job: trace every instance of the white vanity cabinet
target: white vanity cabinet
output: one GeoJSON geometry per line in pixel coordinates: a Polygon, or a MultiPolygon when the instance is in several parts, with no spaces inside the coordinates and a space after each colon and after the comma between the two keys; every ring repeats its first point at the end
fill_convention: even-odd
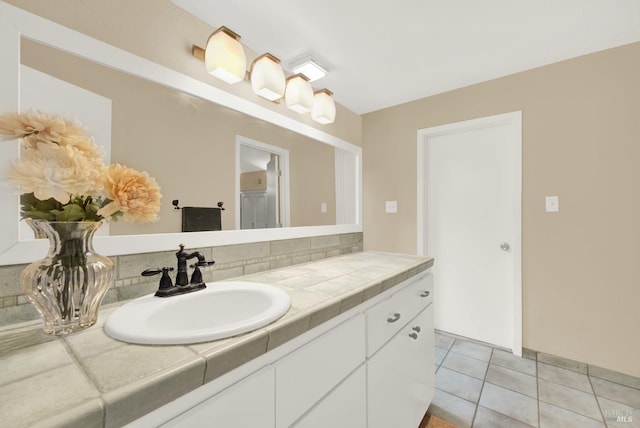
{"type": "Polygon", "coordinates": [[[408,427],[417,427],[422,419],[433,397],[434,391],[434,341],[433,330],[429,330],[429,326],[433,324],[433,304],[429,306],[413,319],[378,352],[367,362],[368,376],[367,395],[369,428],[408,427]]]}
{"type": "Polygon", "coordinates": [[[209,426],[237,428],[253,427],[280,428],[308,428],[325,427],[348,428],[416,428],[432,400],[434,389],[433,280],[430,272],[422,272],[387,291],[332,319],[223,376],[199,388],[132,423],[129,427],[190,427],[209,426]]]}
{"type": "Polygon", "coordinates": [[[240,428],[253,427],[274,428],[275,422],[274,367],[267,366],[194,407],[193,408],[162,425],[163,428],[223,427],[228,428],[240,428]]]}
{"type": "Polygon", "coordinates": [[[367,367],[368,428],[405,427],[409,428],[418,426],[433,397],[435,385],[434,372],[434,342],[432,292],[433,288],[432,274],[428,274],[412,284],[367,311],[368,356],[367,367]]]}
{"type": "Polygon", "coordinates": [[[309,413],[302,417],[294,426],[296,428],[314,428],[325,427],[338,428],[342,427],[347,428],[367,428],[367,416],[366,369],[366,365],[362,364],[361,366],[312,409],[309,413]]]}
{"type": "Polygon", "coordinates": [[[276,379],[276,428],[286,428],[292,426],[294,422],[309,410],[334,388],[365,360],[365,320],[364,315],[360,314],[317,338],[275,363],[276,379]]]}

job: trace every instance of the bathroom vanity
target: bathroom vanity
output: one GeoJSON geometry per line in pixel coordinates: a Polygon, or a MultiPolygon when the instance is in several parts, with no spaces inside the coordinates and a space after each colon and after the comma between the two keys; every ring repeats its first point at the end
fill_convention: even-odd
{"type": "Polygon", "coordinates": [[[0,417],[12,426],[75,426],[190,427],[194,426],[259,427],[417,427],[434,394],[433,283],[430,271],[434,259],[394,254],[361,252],[239,277],[244,281],[269,284],[281,288],[291,295],[292,307],[282,318],[256,331],[217,341],[182,346],[144,346],[127,344],[112,339],[103,332],[104,318],[118,308],[104,309],[98,325],[80,333],[15,350],[0,356],[0,363],[25,372],[12,374],[16,379],[11,386],[17,397],[29,392],[29,403],[41,403],[38,407],[24,403],[0,417]],[[35,374],[19,362],[32,358],[46,359],[48,370],[35,374]]]}

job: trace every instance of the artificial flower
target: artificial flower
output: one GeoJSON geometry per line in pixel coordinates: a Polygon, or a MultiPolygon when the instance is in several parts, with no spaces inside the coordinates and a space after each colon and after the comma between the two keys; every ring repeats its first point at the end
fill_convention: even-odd
{"type": "Polygon", "coordinates": [[[132,222],[148,222],[157,220],[157,213],[160,207],[160,189],[155,179],[151,177],[145,172],[140,172],[119,164],[112,164],[106,168],[106,177],[104,189],[106,197],[112,201],[98,210],[98,214],[106,217],[121,212],[125,220],[132,222]]]}
{"type": "Polygon", "coordinates": [[[118,164],[106,167],[103,162],[100,150],[81,125],[74,121],[38,112],[12,113],[0,115],[0,138],[5,139],[21,139],[21,157],[13,162],[8,173],[8,180],[21,191],[22,217],[61,221],[83,221],[116,220],[121,216],[126,220],[134,222],[156,221],[161,195],[156,181],[147,174],[136,171],[118,164]]]}

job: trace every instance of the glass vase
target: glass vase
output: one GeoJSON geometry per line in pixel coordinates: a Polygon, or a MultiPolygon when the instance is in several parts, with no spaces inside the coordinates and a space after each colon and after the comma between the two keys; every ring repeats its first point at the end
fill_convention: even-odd
{"type": "Polygon", "coordinates": [[[36,238],[48,238],[50,243],[49,251],[46,257],[27,266],[21,275],[21,287],[26,296],[36,308],[42,317],[45,335],[62,335],[88,328],[96,323],[101,302],[113,280],[114,264],[109,258],[95,253],[93,246],[93,235],[103,222],[51,222],[44,220],[34,220],[28,219],[27,222],[33,230],[36,238]]]}

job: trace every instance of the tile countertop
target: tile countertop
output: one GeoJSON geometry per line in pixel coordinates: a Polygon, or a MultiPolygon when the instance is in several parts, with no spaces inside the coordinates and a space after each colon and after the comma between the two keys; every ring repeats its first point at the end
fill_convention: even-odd
{"type": "Polygon", "coordinates": [[[433,265],[433,259],[408,255],[368,252],[361,252],[234,278],[277,286],[291,294],[292,308],[279,320],[258,330],[231,338],[191,345],[161,346],[132,345],[112,339],[105,334],[103,328],[104,321],[119,305],[111,305],[101,309],[97,325],[86,330],[63,338],[53,338],[42,335],[39,323],[0,332],[0,425],[13,427],[64,426],[103,427],[121,426],[232,370],[371,298],[433,265]]]}

